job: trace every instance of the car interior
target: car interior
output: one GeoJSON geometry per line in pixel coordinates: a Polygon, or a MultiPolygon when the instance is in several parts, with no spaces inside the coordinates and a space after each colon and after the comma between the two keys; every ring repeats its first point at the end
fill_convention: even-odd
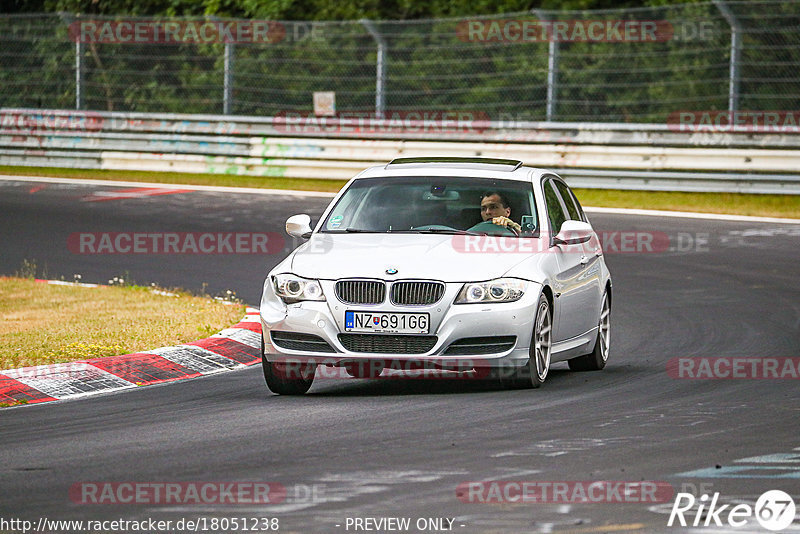
{"type": "MultiPolygon", "coordinates": [[[[485,192],[480,189],[451,191],[451,196],[444,198],[433,196],[424,188],[416,186],[401,188],[393,187],[379,190],[365,199],[366,205],[359,219],[364,222],[359,227],[375,231],[400,231],[432,225],[445,226],[460,230],[464,230],[482,222],[480,204],[481,195],[485,192]]],[[[520,192],[498,189],[508,199],[511,209],[511,219],[519,222],[522,215],[531,215],[530,208],[520,192]]]]}

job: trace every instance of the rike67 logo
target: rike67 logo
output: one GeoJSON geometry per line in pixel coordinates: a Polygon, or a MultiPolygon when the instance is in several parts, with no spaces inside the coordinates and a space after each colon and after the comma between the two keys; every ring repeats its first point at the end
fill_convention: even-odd
{"type": "Polygon", "coordinates": [[[727,504],[719,504],[719,492],[714,493],[711,498],[706,493],[698,499],[690,493],[677,493],[668,521],[667,526],[719,527],[728,526],[735,528],[745,527],[754,517],[763,528],[776,532],[781,531],[789,527],[794,520],[796,512],[796,506],[791,496],[780,490],[769,490],[759,497],[754,507],[749,504],[741,503],[735,505],[727,504]]]}

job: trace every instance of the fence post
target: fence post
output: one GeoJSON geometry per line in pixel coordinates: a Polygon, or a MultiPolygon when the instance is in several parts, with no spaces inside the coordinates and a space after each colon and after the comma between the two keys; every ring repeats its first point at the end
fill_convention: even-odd
{"type": "Polygon", "coordinates": [[[83,107],[83,61],[84,49],[80,31],[76,32],[75,53],[75,92],[76,96],[75,105],[75,110],[81,110],[83,107]]]}
{"type": "Polygon", "coordinates": [[[384,87],[385,83],[386,67],[386,42],[371,20],[363,19],[359,22],[361,22],[377,43],[376,80],[376,93],[375,108],[376,118],[381,119],[384,117],[385,102],[385,91],[384,87]]]}
{"type": "Polygon", "coordinates": [[[228,115],[232,113],[233,101],[233,90],[234,48],[234,44],[230,42],[226,41],[224,45],[224,66],[223,101],[223,114],[228,115]]]}
{"type": "Polygon", "coordinates": [[[739,83],[740,79],[739,70],[741,51],[742,45],[741,36],[742,28],[734,14],[722,0],[713,0],[715,5],[731,27],[731,41],[730,56],[729,79],[729,91],[728,108],[730,113],[735,112],[739,107],[739,83]]]}
{"type": "MultiPolygon", "coordinates": [[[[559,58],[559,51],[558,42],[548,30],[545,34],[549,36],[548,41],[548,65],[547,88],[546,115],[546,121],[551,121],[555,120],[556,113],[559,58]]],[[[539,9],[530,10],[543,22],[550,22],[551,18],[543,11],[539,9]]]]}

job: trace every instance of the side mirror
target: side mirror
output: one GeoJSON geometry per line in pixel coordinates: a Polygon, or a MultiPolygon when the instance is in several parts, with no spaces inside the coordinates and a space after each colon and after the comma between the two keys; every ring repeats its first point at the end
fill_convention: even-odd
{"type": "Polygon", "coordinates": [[[285,225],[286,232],[293,237],[308,239],[312,233],[310,216],[306,214],[297,214],[299,215],[294,215],[288,218],[285,225]]]}
{"type": "Polygon", "coordinates": [[[571,245],[584,243],[590,240],[593,234],[593,230],[590,224],[580,221],[568,220],[563,223],[560,230],[553,240],[555,245],[564,244],[571,245]]]}

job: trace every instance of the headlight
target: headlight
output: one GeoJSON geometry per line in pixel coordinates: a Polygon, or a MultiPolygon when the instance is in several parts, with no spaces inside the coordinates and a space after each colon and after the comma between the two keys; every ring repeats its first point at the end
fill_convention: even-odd
{"type": "Polygon", "coordinates": [[[325,297],[318,281],[299,277],[291,274],[281,274],[273,276],[273,284],[276,294],[287,304],[303,301],[324,301],[325,297]]]}
{"type": "Polygon", "coordinates": [[[524,294],[528,282],[519,279],[505,278],[501,278],[490,281],[465,284],[456,299],[455,304],[481,303],[502,302],[511,302],[519,300],[524,294]]]}

